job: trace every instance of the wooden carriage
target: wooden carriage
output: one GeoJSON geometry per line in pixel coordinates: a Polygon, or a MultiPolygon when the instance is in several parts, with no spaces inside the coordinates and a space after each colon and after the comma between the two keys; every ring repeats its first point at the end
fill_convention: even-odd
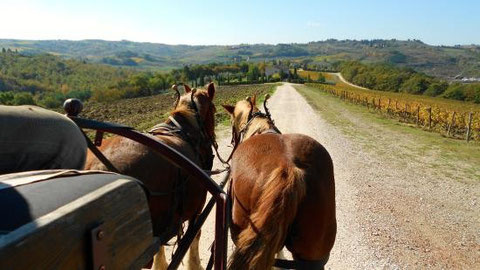
{"type": "MultiPolygon", "coordinates": [[[[58,170],[26,172],[0,176],[0,269],[139,269],[149,263],[165,239],[154,238],[148,204],[148,191],[138,179],[115,173],[92,171],[58,170]]],[[[216,206],[215,240],[207,269],[226,269],[227,239],[229,216],[229,200],[221,185],[216,184],[204,171],[177,151],[153,137],[145,135],[129,127],[79,118],[79,103],[75,101],[66,107],[67,115],[82,129],[96,130],[95,143],[86,138],[90,149],[100,160],[109,163],[94,145],[100,143],[104,133],[111,133],[123,136],[150,147],[174,165],[186,171],[195,179],[203,184],[212,197],[194,224],[190,226],[180,241],[168,269],[177,269],[187,250],[211,211],[216,206]]],[[[304,268],[295,262],[276,259],[276,266],[289,269],[304,268]]],[[[221,183],[225,183],[229,175],[227,174],[221,183]]]]}
{"type": "MultiPolygon", "coordinates": [[[[0,223],[0,269],[139,269],[150,262],[163,240],[153,236],[152,225],[148,205],[148,190],[136,179],[115,173],[67,170],[51,170],[18,173],[0,176],[0,215],[2,219],[0,223]]],[[[104,132],[120,135],[150,147],[176,166],[184,170],[204,185],[212,197],[195,223],[191,225],[181,239],[168,269],[177,269],[191,243],[212,209],[216,204],[215,242],[208,268],[226,269],[226,251],[228,220],[227,214],[228,202],[225,192],[200,168],[174,149],[150,136],[145,135],[129,127],[79,118],[77,116],[81,109],[78,101],[66,102],[67,115],[82,129],[92,129],[97,131],[96,141],[100,141],[104,132]]],[[[102,155],[91,141],[86,137],[90,149],[102,160],[102,155]]]]}
{"type": "Polygon", "coordinates": [[[152,236],[152,227],[145,193],[135,179],[122,175],[110,173],[68,170],[47,170],[12,174],[0,176],[0,206],[2,234],[0,238],[0,269],[138,269],[150,260],[159,245],[152,236]]]}

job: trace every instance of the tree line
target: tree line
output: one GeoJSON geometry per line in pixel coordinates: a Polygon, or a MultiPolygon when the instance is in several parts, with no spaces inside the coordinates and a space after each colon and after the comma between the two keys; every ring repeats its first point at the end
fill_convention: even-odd
{"type": "Polygon", "coordinates": [[[480,103],[480,83],[470,83],[468,84],[456,82],[450,82],[429,76],[425,74],[417,72],[410,68],[400,68],[385,64],[365,64],[355,61],[344,62],[339,64],[339,68],[344,78],[354,84],[371,89],[383,91],[399,92],[445,98],[480,103]]]}
{"type": "Polygon", "coordinates": [[[84,61],[69,59],[63,59],[57,56],[47,54],[30,56],[21,54],[14,51],[2,49],[0,53],[0,104],[14,105],[31,104],[35,104],[47,107],[59,107],[67,97],[75,97],[84,100],[90,99],[94,94],[97,89],[107,89],[113,85],[120,83],[125,78],[135,74],[135,71],[123,68],[115,68],[104,65],[91,64],[84,61]]]}
{"type": "Polygon", "coordinates": [[[88,63],[80,60],[66,59],[56,56],[47,54],[31,56],[25,55],[9,50],[2,50],[0,54],[0,104],[15,105],[34,104],[50,108],[60,107],[65,99],[74,97],[84,100],[106,101],[152,95],[167,91],[172,84],[183,82],[188,83],[194,87],[200,87],[211,81],[221,84],[243,84],[271,82],[285,80],[297,82],[301,80],[295,70],[291,70],[282,62],[276,61],[252,63],[244,62],[231,64],[215,63],[203,65],[186,65],[182,68],[174,69],[169,72],[144,71],[126,68],[113,67],[105,65],[88,63]]]}

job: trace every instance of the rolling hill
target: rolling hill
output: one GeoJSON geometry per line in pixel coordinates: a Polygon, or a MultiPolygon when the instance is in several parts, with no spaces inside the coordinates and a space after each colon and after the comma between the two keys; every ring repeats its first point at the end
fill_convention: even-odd
{"type": "Polygon", "coordinates": [[[308,63],[327,68],[337,61],[346,60],[359,60],[365,63],[384,62],[403,67],[410,67],[430,75],[450,79],[458,75],[466,77],[480,77],[480,45],[435,46],[429,45],[417,40],[338,40],[332,39],[301,44],[279,44],[275,45],[261,44],[245,44],[230,46],[210,45],[206,46],[172,45],[142,42],[91,40],[72,41],[66,40],[22,40],[0,39],[0,48],[15,50],[28,55],[46,53],[116,66],[123,66],[150,69],[168,70],[190,64],[204,64],[214,62],[260,61],[276,59],[293,59],[300,63],[308,63]]]}

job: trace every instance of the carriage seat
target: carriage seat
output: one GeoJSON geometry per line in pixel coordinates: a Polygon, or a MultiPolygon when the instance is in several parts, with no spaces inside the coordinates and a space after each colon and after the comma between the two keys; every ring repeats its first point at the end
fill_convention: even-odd
{"type": "Polygon", "coordinates": [[[146,195],[143,189],[134,178],[118,174],[98,171],[56,170],[44,170],[0,175],[0,269],[98,269],[102,264],[108,269],[123,269],[140,268],[154,255],[155,243],[146,195]],[[103,251],[100,257],[98,253],[99,245],[103,251]],[[101,230],[103,239],[99,239],[101,230]]]}
{"type": "Polygon", "coordinates": [[[35,106],[28,105],[22,106],[10,106],[0,105],[0,174],[34,170],[55,169],[83,169],[85,162],[87,150],[87,144],[84,136],[78,126],[71,120],[62,114],[35,106]]]}

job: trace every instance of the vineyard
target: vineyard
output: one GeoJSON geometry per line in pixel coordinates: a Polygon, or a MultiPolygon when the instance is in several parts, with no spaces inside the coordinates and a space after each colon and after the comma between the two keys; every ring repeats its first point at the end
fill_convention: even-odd
{"type": "Polygon", "coordinates": [[[458,101],[401,93],[388,92],[363,89],[348,85],[338,80],[335,74],[325,73],[326,80],[336,80],[336,85],[319,84],[311,83],[306,85],[316,88],[334,95],[345,101],[365,106],[371,110],[387,115],[402,122],[412,124],[424,129],[438,132],[445,136],[454,138],[470,140],[480,140],[480,105],[476,104],[458,101]]]}
{"type": "MultiPolygon", "coordinates": [[[[145,130],[163,121],[168,117],[168,113],[172,110],[175,98],[173,91],[172,92],[145,97],[126,99],[110,102],[86,102],[84,110],[80,116],[91,119],[117,123],[133,127],[139,130],[145,130]]],[[[262,98],[266,93],[272,93],[277,85],[275,84],[259,84],[257,85],[225,86],[217,86],[214,102],[217,109],[216,118],[217,124],[224,122],[230,118],[220,105],[224,104],[234,104],[239,100],[254,94],[262,98]]]]}

